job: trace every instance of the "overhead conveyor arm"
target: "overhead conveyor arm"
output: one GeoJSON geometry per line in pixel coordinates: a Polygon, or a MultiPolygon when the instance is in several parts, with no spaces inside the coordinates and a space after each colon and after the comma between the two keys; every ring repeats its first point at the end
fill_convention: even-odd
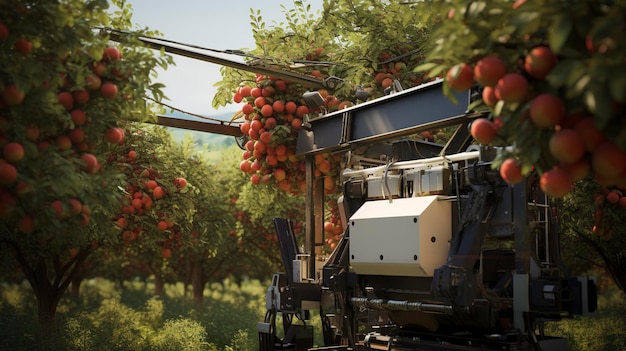
{"type": "Polygon", "coordinates": [[[233,125],[225,121],[221,122],[211,121],[203,122],[205,121],[197,121],[172,117],[163,115],[157,115],[157,124],[163,126],[206,132],[235,137],[241,137],[243,134],[238,125],[233,125]]]}
{"type": "MultiPolygon", "coordinates": [[[[443,80],[439,79],[432,82],[410,88],[376,99],[372,100],[309,120],[308,128],[303,128],[298,137],[297,154],[311,154],[348,149],[381,141],[391,140],[428,130],[458,125],[467,126],[468,121],[486,114],[468,111],[470,92],[456,93],[455,96],[458,102],[454,102],[443,94],[443,80]]],[[[459,139],[465,140],[468,133],[456,133],[459,139]]],[[[455,144],[452,148],[460,146],[455,144]]]]}
{"type": "MultiPolygon", "coordinates": [[[[174,45],[168,41],[150,37],[140,36],[137,38],[148,47],[153,49],[160,50],[185,57],[199,60],[249,72],[265,75],[272,76],[313,88],[329,88],[334,89],[340,80],[335,77],[330,77],[326,79],[321,79],[313,76],[268,65],[252,65],[193,50],[183,48],[184,44],[174,45]]],[[[110,40],[118,42],[121,40],[121,35],[123,32],[111,29],[105,29],[109,36],[110,40]]]]}
{"type": "MultiPolygon", "coordinates": [[[[280,78],[312,88],[324,88],[335,89],[337,85],[341,82],[341,79],[336,77],[329,77],[325,79],[320,79],[313,76],[291,70],[288,70],[268,64],[250,64],[239,62],[198,51],[197,50],[209,51],[210,49],[196,47],[196,46],[173,42],[168,40],[144,36],[138,36],[138,40],[151,49],[159,50],[185,57],[228,67],[249,72],[280,78]],[[194,48],[196,50],[191,50],[184,47],[194,48]]],[[[227,124],[223,122],[206,122],[162,116],[158,116],[158,124],[166,126],[232,136],[241,138],[242,134],[238,125],[227,124]]],[[[122,34],[131,34],[110,28],[99,28],[106,32],[110,40],[120,43],[122,34]]],[[[234,51],[229,53],[236,54],[234,51]]],[[[230,52],[223,52],[227,54],[230,52]]]]}

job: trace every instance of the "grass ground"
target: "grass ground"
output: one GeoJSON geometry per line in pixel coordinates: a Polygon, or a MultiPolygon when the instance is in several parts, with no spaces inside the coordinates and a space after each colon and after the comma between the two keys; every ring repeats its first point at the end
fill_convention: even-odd
{"type": "Polygon", "coordinates": [[[37,337],[36,302],[28,284],[2,286],[0,297],[0,350],[165,350],[217,350],[244,351],[257,349],[256,323],[262,319],[264,314],[264,299],[266,286],[258,281],[247,281],[240,286],[234,283],[212,284],[205,290],[205,308],[197,311],[189,298],[185,298],[182,284],[166,285],[166,296],[154,298],[152,284],[145,285],[140,282],[126,283],[124,291],[108,280],[92,280],[82,285],[80,301],[74,301],[68,298],[62,300],[57,311],[57,317],[60,334],[59,339],[42,341],[37,337]]]}
{"type": "MultiPolygon", "coordinates": [[[[161,297],[152,296],[153,285],[136,282],[126,283],[124,289],[107,280],[92,280],[84,283],[78,302],[66,297],[60,302],[57,318],[60,332],[58,338],[42,341],[37,335],[36,301],[28,285],[0,285],[0,350],[73,350],[87,351],[91,350],[210,351],[247,351],[258,350],[256,325],[264,317],[266,283],[254,280],[238,285],[227,281],[222,284],[210,284],[205,291],[205,309],[199,310],[195,309],[191,299],[185,296],[182,284],[166,285],[166,295],[161,297]]],[[[571,351],[626,351],[626,301],[622,292],[613,291],[602,296],[599,302],[601,311],[594,315],[548,324],[546,332],[550,335],[567,337],[571,351]]],[[[322,340],[318,332],[315,336],[317,344],[322,340]]]]}

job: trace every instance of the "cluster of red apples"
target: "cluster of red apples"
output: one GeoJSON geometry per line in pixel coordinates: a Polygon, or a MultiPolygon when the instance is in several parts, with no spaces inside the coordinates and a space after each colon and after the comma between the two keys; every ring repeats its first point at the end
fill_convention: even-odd
{"type": "MultiPolygon", "coordinates": [[[[95,175],[102,167],[93,153],[99,140],[105,139],[112,143],[121,143],[125,132],[120,128],[113,126],[106,131],[105,135],[97,135],[90,129],[91,121],[89,106],[103,106],[102,100],[114,101],[118,96],[118,88],[116,82],[127,77],[114,68],[122,58],[121,52],[115,47],[106,47],[101,60],[88,62],[93,73],[83,79],[76,71],[79,64],[88,61],[86,53],[78,52],[68,55],[61,63],[64,68],[57,80],[44,80],[34,85],[9,80],[0,82],[0,218],[26,235],[37,230],[36,216],[42,210],[33,208],[27,200],[39,181],[31,176],[28,164],[34,162],[50,162],[42,159],[47,152],[54,151],[75,166],[75,171],[95,175]],[[41,106],[42,96],[54,96],[57,100],[50,103],[51,114],[58,116],[52,123],[44,116],[24,116],[32,105],[41,106]]],[[[75,220],[84,225],[89,224],[91,209],[79,197],[63,197],[49,200],[47,206],[58,221],[75,220]]],[[[6,25],[0,23],[0,43],[5,45],[13,43],[8,52],[16,57],[26,61],[38,56],[34,52],[33,43],[24,37],[12,35],[6,25]]]]}
{"type": "MultiPolygon", "coordinates": [[[[458,91],[468,90],[477,83],[482,89],[482,101],[493,111],[501,111],[499,104],[511,105],[516,104],[528,106],[519,118],[528,119],[539,129],[551,131],[548,145],[553,167],[542,172],[540,176],[540,186],[545,193],[553,197],[561,198],[570,192],[574,183],[590,175],[604,186],[626,189],[626,152],[597,129],[593,115],[576,111],[568,111],[563,97],[556,93],[542,91],[536,83],[544,81],[558,62],[558,58],[548,46],[537,46],[529,51],[515,70],[509,70],[498,56],[487,56],[477,61],[474,66],[464,63],[453,66],[447,73],[446,79],[451,89],[458,91]]],[[[476,119],[471,126],[471,133],[477,142],[487,145],[501,145],[508,135],[499,134],[505,123],[509,123],[510,116],[496,115],[494,119],[482,118],[476,119]]],[[[505,181],[512,184],[521,182],[524,178],[523,166],[514,156],[503,161],[500,167],[500,174],[505,181]]]]}
{"type": "MultiPolygon", "coordinates": [[[[302,100],[302,86],[281,79],[261,75],[257,75],[256,83],[252,86],[243,83],[234,94],[233,101],[237,103],[243,103],[241,110],[244,119],[240,126],[242,133],[249,137],[242,155],[240,169],[250,175],[250,181],[254,184],[273,182],[282,190],[292,193],[301,193],[305,191],[305,163],[302,157],[296,157],[296,139],[306,117],[312,112],[302,100]]],[[[329,154],[318,154],[315,159],[315,177],[324,177],[325,191],[330,192],[335,192],[335,177],[337,160],[329,154]]]]}

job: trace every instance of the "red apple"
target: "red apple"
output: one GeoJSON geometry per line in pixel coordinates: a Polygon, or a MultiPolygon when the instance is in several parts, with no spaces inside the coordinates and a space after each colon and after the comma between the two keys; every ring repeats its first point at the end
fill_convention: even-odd
{"type": "Polygon", "coordinates": [[[23,159],[24,155],[24,149],[22,145],[16,142],[12,142],[5,145],[3,149],[3,155],[6,160],[12,163],[18,163],[23,159]]]}
{"type": "Polygon", "coordinates": [[[35,228],[34,220],[33,216],[27,215],[25,215],[18,221],[17,226],[18,230],[22,232],[22,233],[29,234],[33,232],[35,228]]]}
{"type": "Polygon", "coordinates": [[[568,193],[569,193],[572,187],[572,178],[570,174],[564,170],[557,166],[555,166],[550,170],[542,174],[540,178],[540,187],[544,193],[551,197],[560,198],[564,197],[568,193]]]}
{"type": "Polygon", "coordinates": [[[537,46],[531,50],[525,58],[524,63],[524,68],[528,74],[534,78],[539,79],[544,79],[557,63],[557,58],[550,48],[543,46],[537,46]]]}
{"type": "Polygon", "coordinates": [[[622,150],[615,144],[609,141],[606,141],[596,147],[592,155],[592,169],[602,177],[614,177],[620,175],[626,168],[626,151],[622,150]]]}
{"type": "Polygon", "coordinates": [[[96,62],[92,65],[91,69],[94,74],[101,78],[102,77],[106,74],[107,68],[106,64],[102,62],[96,62]]]}
{"type": "Polygon", "coordinates": [[[551,128],[560,122],[566,116],[566,110],[562,99],[555,95],[544,93],[534,98],[531,103],[530,108],[530,119],[538,126],[544,128],[551,128]]]}
{"type": "Polygon", "coordinates": [[[585,153],[585,146],[583,140],[577,131],[572,129],[563,129],[554,133],[550,139],[549,144],[549,149],[551,153],[558,161],[569,164],[575,163],[581,159],[585,153]]]}
{"type": "Polygon", "coordinates": [[[66,212],[63,204],[61,200],[57,200],[53,202],[50,205],[55,214],[58,219],[62,219],[66,217],[66,212]]]}
{"type": "Polygon", "coordinates": [[[100,89],[100,88],[102,84],[100,77],[96,75],[90,75],[85,78],[85,81],[87,84],[88,89],[94,91],[100,89]]]}
{"type": "Polygon", "coordinates": [[[586,117],[577,122],[575,128],[582,138],[585,144],[586,150],[589,152],[594,152],[595,148],[606,140],[605,136],[598,130],[592,117],[586,117]]]}
{"type": "Polygon", "coordinates": [[[62,151],[68,150],[71,148],[72,144],[71,140],[68,136],[64,135],[63,135],[56,137],[56,143],[59,150],[62,151]]]}
{"type": "Polygon", "coordinates": [[[504,64],[500,58],[496,56],[488,56],[478,61],[474,69],[474,76],[476,81],[481,85],[485,87],[490,87],[496,85],[499,79],[503,77],[506,73],[506,68],[504,64]]]}
{"type": "Polygon", "coordinates": [[[30,141],[35,141],[39,138],[40,134],[40,130],[39,130],[38,126],[32,124],[25,126],[25,138],[30,141]]]}
{"type": "Polygon", "coordinates": [[[67,134],[72,143],[77,144],[83,142],[85,138],[85,134],[83,130],[80,128],[76,127],[76,128],[69,130],[67,134]]]}
{"type": "Polygon", "coordinates": [[[13,106],[21,104],[25,96],[24,92],[20,91],[18,87],[14,85],[9,85],[7,86],[6,86],[3,92],[3,98],[5,103],[9,106],[13,106]]]}
{"type": "Polygon", "coordinates": [[[84,90],[78,90],[73,92],[73,98],[75,103],[82,105],[88,102],[90,97],[88,91],[83,89],[84,90]]]}
{"type": "Polygon", "coordinates": [[[508,73],[499,79],[495,87],[495,95],[497,99],[502,100],[506,103],[519,103],[524,101],[528,94],[529,85],[528,82],[524,76],[518,73],[508,73]]]}
{"type": "Polygon", "coordinates": [[[606,198],[607,202],[614,205],[618,204],[621,197],[619,193],[616,191],[610,191],[606,196],[606,198]]]}
{"type": "Polygon", "coordinates": [[[119,61],[122,57],[122,55],[120,51],[115,47],[108,47],[104,50],[103,57],[103,62],[119,61]]]}
{"type": "Polygon", "coordinates": [[[9,185],[13,183],[17,180],[18,173],[16,167],[13,165],[9,163],[5,162],[1,162],[0,165],[0,184],[5,185],[9,185]]]}
{"type": "Polygon", "coordinates": [[[474,139],[480,143],[486,145],[490,143],[493,139],[497,133],[497,129],[494,123],[486,118],[478,118],[471,123],[470,132],[474,139]]]}
{"type": "Polygon", "coordinates": [[[0,23],[0,41],[5,41],[9,36],[9,31],[7,27],[4,23],[0,23]]]}
{"type": "Polygon", "coordinates": [[[116,84],[109,82],[102,84],[101,91],[100,89],[102,97],[106,98],[107,99],[112,99],[116,98],[118,92],[118,88],[116,84]]]}
{"type": "Polygon", "coordinates": [[[482,95],[483,102],[489,107],[494,107],[498,101],[497,97],[495,95],[495,90],[492,86],[487,86],[483,88],[482,95]]]}
{"type": "Polygon", "coordinates": [[[22,37],[20,37],[14,42],[14,46],[16,50],[20,53],[25,56],[29,54],[31,52],[32,48],[32,43],[26,39],[22,37]]]}
{"type": "Polygon", "coordinates": [[[503,180],[510,184],[516,184],[521,182],[525,178],[522,174],[522,169],[519,163],[516,159],[512,158],[508,158],[501,164],[500,169],[500,174],[503,180]]]}
{"type": "Polygon", "coordinates": [[[58,94],[58,100],[61,105],[68,111],[71,111],[73,107],[74,103],[73,95],[69,92],[62,92],[58,94]]]}
{"type": "Polygon", "coordinates": [[[172,250],[169,248],[163,248],[161,254],[164,259],[168,259],[170,258],[172,254],[172,250]]]}
{"type": "Polygon", "coordinates": [[[177,188],[183,188],[187,185],[187,181],[186,179],[181,177],[178,177],[174,179],[174,183],[177,188]]]}
{"type": "Polygon", "coordinates": [[[124,139],[125,133],[123,129],[118,127],[114,127],[109,129],[108,129],[106,133],[106,138],[108,142],[117,144],[122,143],[124,139]]]}
{"type": "Polygon", "coordinates": [[[80,157],[84,164],[81,168],[88,173],[94,174],[98,169],[99,168],[99,164],[97,159],[93,154],[85,153],[80,157]]]}
{"type": "Polygon", "coordinates": [[[449,69],[446,75],[446,80],[451,89],[460,92],[466,91],[471,88],[474,84],[474,71],[470,65],[464,63],[456,65],[449,69]]]}
{"type": "Polygon", "coordinates": [[[76,126],[80,126],[84,124],[86,120],[86,116],[84,112],[80,109],[75,109],[71,111],[70,115],[72,120],[76,126]]]}

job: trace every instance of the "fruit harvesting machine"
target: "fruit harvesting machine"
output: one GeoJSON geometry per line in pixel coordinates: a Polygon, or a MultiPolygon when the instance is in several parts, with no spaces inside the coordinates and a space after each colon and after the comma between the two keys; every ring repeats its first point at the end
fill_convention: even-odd
{"type": "Polygon", "coordinates": [[[260,351],[280,349],[316,350],[567,350],[566,339],[545,335],[545,322],[595,312],[597,303],[596,285],[592,278],[570,276],[560,257],[558,204],[541,191],[535,173],[514,186],[504,182],[492,164],[501,149],[475,144],[469,132],[471,121],[486,114],[467,110],[477,91],[456,94],[457,103],[444,95],[441,79],[362,103],[349,108],[311,118],[298,137],[298,153],[306,159],[306,198],[304,243],[299,243],[291,230],[291,219],[275,218],[274,223],[281,249],[284,271],[273,275],[267,294],[265,320],[258,323],[260,351]],[[342,155],[341,192],[338,202],[344,231],[340,241],[329,256],[323,254],[324,193],[322,180],[314,176],[315,155],[322,152],[342,155]],[[445,127],[455,131],[444,146],[410,137],[421,132],[445,127]],[[316,332],[324,345],[313,347],[316,332]]]}
{"type": "MultiPolygon", "coordinates": [[[[545,335],[545,323],[595,312],[597,305],[596,285],[592,278],[571,276],[560,258],[559,205],[540,190],[537,174],[530,174],[520,184],[508,185],[491,165],[501,149],[476,144],[468,131],[471,121],[488,113],[471,111],[470,104],[480,92],[455,93],[455,101],[444,95],[441,79],[406,89],[395,83],[385,96],[334,112],[311,116],[297,135],[297,154],[304,156],[306,177],[305,234],[301,244],[293,234],[291,218],[273,218],[285,271],[274,274],[267,291],[265,319],[257,324],[260,351],[281,350],[550,350],[567,350],[566,339],[545,335]],[[315,156],[321,153],[331,153],[342,156],[341,194],[337,200],[343,229],[340,241],[330,254],[324,254],[324,181],[315,175],[315,156]],[[440,128],[454,129],[451,137],[444,146],[413,138],[421,132],[440,128]],[[320,337],[324,345],[313,345],[320,337]]],[[[253,66],[185,48],[183,44],[142,36],[146,46],[175,54],[256,73],[273,75],[314,88],[333,88],[338,82],[335,76],[325,80],[270,66],[253,66]]],[[[159,117],[159,124],[238,137],[239,127],[159,117]]],[[[324,100],[313,91],[303,99],[314,105],[324,100]]],[[[119,33],[110,30],[111,40],[119,40],[119,33]]]]}

